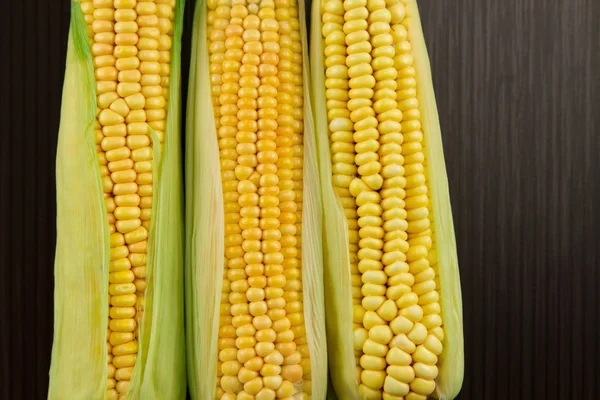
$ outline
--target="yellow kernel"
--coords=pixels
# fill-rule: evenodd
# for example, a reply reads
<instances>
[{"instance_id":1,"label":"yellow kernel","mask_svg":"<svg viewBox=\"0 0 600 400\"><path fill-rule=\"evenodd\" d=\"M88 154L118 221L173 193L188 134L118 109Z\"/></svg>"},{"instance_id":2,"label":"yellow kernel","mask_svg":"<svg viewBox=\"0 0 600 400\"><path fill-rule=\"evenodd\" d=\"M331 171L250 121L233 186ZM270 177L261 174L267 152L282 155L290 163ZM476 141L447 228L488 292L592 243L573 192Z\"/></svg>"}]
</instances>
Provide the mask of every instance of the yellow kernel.
<instances>
[{"instance_id":1,"label":"yellow kernel","mask_svg":"<svg viewBox=\"0 0 600 400\"><path fill-rule=\"evenodd\" d=\"M130 254L129 257L132 266L145 266L146 264L146 255L144 254Z\"/></svg>"},{"instance_id":2,"label":"yellow kernel","mask_svg":"<svg viewBox=\"0 0 600 400\"><path fill-rule=\"evenodd\" d=\"M114 0L114 7L117 9L133 9L137 3L137 0Z\"/></svg>"},{"instance_id":3,"label":"yellow kernel","mask_svg":"<svg viewBox=\"0 0 600 400\"><path fill-rule=\"evenodd\" d=\"M411 390L420 395L426 396L432 393L435 389L435 381L421 378L417 377L410 384Z\"/></svg>"},{"instance_id":4,"label":"yellow kernel","mask_svg":"<svg viewBox=\"0 0 600 400\"><path fill-rule=\"evenodd\" d=\"M113 295L111 298L111 304L112 306L123 307L131 307L135 305L136 301L137 298L135 294L124 294L122 295Z\"/></svg>"},{"instance_id":5,"label":"yellow kernel","mask_svg":"<svg viewBox=\"0 0 600 400\"><path fill-rule=\"evenodd\" d=\"M109 275L109 282L114 284L121 283L129 283L133 282L134 278L133 272L129 271L131 270L125 270L127 271L111 272Z\"/></svg>"},{"instance_id":6,"label":"yellow kernel","mask_svg":"<svg viewBox=\"0 0 600 400\"><path fill-rule=\"evenodd\" d=\"M119 381L116 386L117 390L120 394L122 394L126 393L129 387L130 381L128 381L122 380L124 381Z\"/></svg>"},{"instance_id":7,"label":"yellow kernel","mask_svg":"<svg viewBox=\"0 0 600 400\"><path fill-rule=\"evenodd\" d=\"M149 172L152 171L152 162L150 161L139 161L134 164L134 170L139 173Z\"/></svg>"},{"instance_id":8,"label":"yellow kernel","mask_svg":"<svg viewBox=\"0 0 600 400\"><path fill-rule=\"evenodd\" d=\"M121 195L133 194L137 192L138 188L136 183L134 182L127 182L125 183L121 183L115 184L115 186L113 190L113 194L116 196Z\"/></svg>"},{"instance_id":9,"label":"yellow kernel","mask_svg":"<svg viewBox=\"0 0 600 400\"><path fill-rule=\"evenodd\" d=\"M135 293L135 286L131 283L123 283L119 284L109 284L109 292L112 296L125 295Z\"/></svg>"},{"instance_id":10,"label":"yellow kernel","mask_svg":"<svg viewBox=\"0 0 600 400\"><path fill-rule=\"evenodd\" d=\"M389 350L388 346L376 342L370 339L366 339L361 349L364 353L368 355L381 357L385 357Z\"/></svg>"},{"instance_id":11,"label":"yellow kernel","mask_svg":"<svg viewBox=\"0 0 600 400\"><path fill-rule=\"evenodd\" d=\"M384 358L380 357L373 356L367 355L363 355L360 359L360 364L363 369L377 371L384 370L386 366L386 362Z\"/></svg>"},{"instance_id":12,"label":"yellow kernel","mask_svg":"<svg viewBox=\"0 0 600 400\"><path fill-rule=\"evenodd\" d=\"M393 333L390 327L386 325L377 325L369 330L369 337L376 342L382 344L386 344L390 342L393 336Z\"/></svg>"},{"instance_id":13,"label":"yellow kernel","mask_svg":"<svg viewBox=\"0 0 600 400\"><path fill-rule=\"evenodd\" d=\"M133 95L140 92L141 90L141 86L139 83L131 82L122 82L117 85L117 92L121 97L126 98L129 96Z\"/></svg>"},{"instance_id":14,"label":"yellow kernel","mask_svg":"<svg viewBox=\"0 0 600 400\"><path fill-rule=\"evenodd\" d=\"M162 96L156 96L158 97L154 97L148 98L146 100L146 108L151 109L160 109L165 108L166 104L166 99Z\"/></svg>"},{"instance_id":15,"label":"yellow kernel","mask_svg":"<svg viewBox=\"0 0 600 400\"><path fill-rule=\"evenodd\" d=\"M102 128L102 132L106 137L122 136L122 137L126 136L126 125L124 124L116 124L118 125L105 126Z\"/></svg>"},{"instance_id":16,"label":"yellow kernel","mask_svg":"<svg viewBox=\"0 0 600 400\"><path fill-rule=\"evenodd\" d=\"M144 110L142 109L136 109L130 111L126 118L126 122L127 124L131 123L140 122L145 122L146 120L146 114Z\"/></svg>"},{"instance_id":17,"label":"yellow kernel","mask_svg":"<svg viewBox=\"0 0 600 400\"><path fill-rule=\"evenodd\" d=\"M136 324L134 319L128 318L130 319L111 319L109 326L110 330L114 332L132 332L135 328Z\"/></svg>"},{"instance_id":18,"label":"yellow kernel","mask_svg":"<svg viewBox=\"0 0 600 400\"><path fill-rule=\"evenodd\" d=\"M139 242L147 239L148 237L148 232L145 228L140 226L132 231L129 232L125 234L125 241L129 244L131 244Z\"/></svg>"},{"instance_id":19,"label":"yellow kernel","mask_svg":"<svg viewBox=\"0 0 600 400\"><path fill-rule=\"evenodd\" d=\"M121 380L130 380L133 373L133 368L131 367L128 367L124 368L120 368L116 371L115 378L120 381Z\"/></svg>"},{"instance_id":20,"label":"yellow kernel","mask_svg":"<svg viewBox=\"0 0 600 400\"><path fill-rule=\"evenodd\" d=\"M128 248L131 254L132 253L145 253L147 250L147 244L148 246L147 240L143 240L141 241L128 243ZM143 222L145 217L144 212L145 208L140 209L142 210L140 218ZM145 227L144 228L147 230Z\"/></svg>"},{"instance_id":21,"label":"yellow kernel","mask_svg":"<svg viewBox=\"0 0 600 400\"><path fill-rule=\"evenodd\" d=\"M140 64L140 71L142 74L157 75L158 75L160 79L160 64L157 62L145 61ZM160 80L159 81L160 84Z\"/></svg>"},{"instance_id":22,"label":"yellow kernel","mask_svg":"<svg viewBox=\"0 0 600 400\"><path fill-rule=\"evenodd\" d=\"M152 159L152 148L148 146L142 148L133 150L131 153L131 157L134 162L143 161L148 161Z\"/></svg>"},{"instance_id":23,"label":"yellow kernel","mask_svg":"<svg viewBox=\"0 0 600 400\"><path fill-rule=\"evenodd\" d=\"M134 339L134 333L132 332L111 332L109 341L112 346L116 346L121 344L126 343ZM133 308L131 307L116 307L119 308Z\"/></svg>"},{"instance_id":24,"label":"yellow kernel","mask_svg":"<svg viewBox=\"0 0 600 400\"><path fill-rule=\"evenodd\" d=\"M135 206L139 205L140 201L140 197L136 194L132 194L120 195L115 196L115 201L118 206Z\"/></svg>"},{"instance_id":25,"label":"yellow kernel","mask_svg":"<svg viewBox=\"0 0 600 400\"><path fill-rule=\"evenodd\" d=\"M121 259L116 259L110 262L109 265L109 271L112 272L128 270L131 268L131 264L127 258L119 258Z\"/></svg>"},{"instance_id":26,"label":"yellow kernel","mask_svg":"<svg viewBox=\"0 0 600 400\"><path fill-rule=\"evenodd\" d=\"M115 225L118 231L125 234L141 226L141 220L139 219L130 219L126 220L118 220Z\"/></svg>"},{"instance_id":27,"label":"yellow kernel","mask_svg":"<svg viewBox=\"0 0 600 400\"><path fill-rule=\"evenodd\" d=\"M110 307L110 317L113 318L117 319L132 318L135 316L136 310L132 307ZM125 272L131 272L129 271L122 271Z\"/></svg>"},{"instance_id":28,"label":"yellow kernel","mask_svg":"<svg viewBox=\"0 0 600 400\"><path fill-rule=\"evenodd\" d=\"M131 135L127 136L126 142L128 147L133 150L144 147L150 145L150 137L144 134L141 135L137 134L129 134Z\"/></svg>"},{"instance_id":29,"label":"yellow kernel","mask_svg":"<svg viewBox=\"0 0 600 400\"><path fill-rule=\"evenodd\" d=\"M136 20L138 24L140 27L153 26L157 26L158 24L158 17L155 15L140 15Z\"/></svg>"},{"instance_id":30,"label":"yellow kernel","mask_svg":"<svg viewBox=\"0 0 600 400\"><path fill-rule=\"evenodd\" d=\"M135 8L136 11L138 15L152 15L156 13L156 4L152 2L138 2Z\"/></svg>"},{"instance_id":31,"label":"yellow kernel","mask_svg":"<svg viewBox=\"0 0 600 400\"><path fill-rule=\"evenodd\" d=\"M409 384L399 381L388 375L385 379L384 385L383 390L384 388L385 393L389 394L393 396L397 396L402 397L409 393L410 389Z\"/></svg>"},{"instance_id":32,"label":"yellow kernel","mask_svg":"<svg viewBox=\"0 0 600 400\"><path fill-rule=\"evenodd\" d=\"M404 351L405 352L411 354L415 351L416 347L414 343L404 334L400 334L395 336L390 344L390 347L397 347Z\"/></svg>"},{"instance_id":33,"label":"yellow kernel","mask_svg":"<svg viewBox=\"0 0 600 400\"><path fill-rule=\"evenodd\" d=\"M128 220L138 218L140 214L140 209L137 207L117 207L115 211L115 217L119 220Z\"/></svg>"},{"instance_id":34,"label":"yellow kernel","mask_svg":"<svg viewBox=\"0 0 600 400\"><path fill-rule=\"evenodd\" d=\"M136 354L138 351L138 345L136 341L130 341L130 342L118 345L113 347L112 352L113 356L117 356L129 354ZM131 308L129 308L133 310L135 309Z\"/></svg>"},{"instance_id":35,"label":"yellow kernel","mask_svg":"<svg viewBox=\"0 0 600 400\"><path fill-rule=\"evenodd\" d=\"M391 366L408 366L412 363L412 359L411 355L398 347L392 347L389 351L386 357L386 362Z\"/></svg>"}]
</instances>

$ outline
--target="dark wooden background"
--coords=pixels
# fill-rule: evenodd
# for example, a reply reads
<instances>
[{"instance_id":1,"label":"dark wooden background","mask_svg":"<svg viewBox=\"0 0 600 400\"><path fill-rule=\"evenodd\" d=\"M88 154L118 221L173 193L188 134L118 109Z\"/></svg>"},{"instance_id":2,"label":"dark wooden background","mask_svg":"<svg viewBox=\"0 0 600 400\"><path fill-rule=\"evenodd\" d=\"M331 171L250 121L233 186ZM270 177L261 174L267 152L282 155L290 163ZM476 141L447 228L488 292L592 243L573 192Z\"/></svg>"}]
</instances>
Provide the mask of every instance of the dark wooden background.
<instances>
[{"instance_id":1,"label":"dark wooden background","mask_svg":"<svg viewBox=\"0 0 600 400\"><path fill-rule=\"evenodd\" d=\"M592 0L424 0L419 2L431 60L445 146L461 268L464 312L466 372L461 399L598 399L600 301L597 289L600 284L600 211L600 161L600 113L600 1ZM44 399L46 394L52 337L53 307L53 258L55 242L55 207L54 162L69 16L69 1L26 0L2 2L2 21L0 25L0 227L0 399ZM183 47L190 46L187 35Z\"/></svg>"}]
</instances>

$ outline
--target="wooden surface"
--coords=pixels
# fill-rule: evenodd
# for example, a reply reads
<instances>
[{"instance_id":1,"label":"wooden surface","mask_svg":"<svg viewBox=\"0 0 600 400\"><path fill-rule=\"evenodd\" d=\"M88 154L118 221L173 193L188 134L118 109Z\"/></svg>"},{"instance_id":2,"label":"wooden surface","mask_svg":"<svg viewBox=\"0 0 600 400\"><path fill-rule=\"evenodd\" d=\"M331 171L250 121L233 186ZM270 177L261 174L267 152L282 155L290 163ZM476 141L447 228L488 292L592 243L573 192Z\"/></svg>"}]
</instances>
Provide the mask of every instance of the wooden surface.
<instances>
[{"instance_id":1,"label":"wooden surface","mask_svg":"<svg viewBox=\"0 0 600 400\"><path fill-rule=\"evenodd\" d=\"M600 284L600 211L600 176L600 113L600 3L596 0L420 0L420 5L436 90L452 197L462 279L465 333L466 371L461 399L598 399L600 311L598 288ZM3 212L0 242L0 399L43 399L46 395L52 336L53 263L55 220L54 162L68 25L69 1L26 0L5 2L0 34L0 109L3 115L0 148L0 208Z\"/></svg>"}]
</instances>

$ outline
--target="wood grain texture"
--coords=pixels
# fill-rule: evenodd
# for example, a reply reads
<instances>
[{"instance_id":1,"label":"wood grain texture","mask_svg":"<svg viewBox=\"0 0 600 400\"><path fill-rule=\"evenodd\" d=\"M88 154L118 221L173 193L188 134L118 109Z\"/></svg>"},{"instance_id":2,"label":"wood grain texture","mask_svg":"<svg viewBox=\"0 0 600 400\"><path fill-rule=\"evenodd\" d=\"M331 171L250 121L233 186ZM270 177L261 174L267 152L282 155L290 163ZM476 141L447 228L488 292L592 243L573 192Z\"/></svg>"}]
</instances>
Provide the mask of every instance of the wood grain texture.
<instances>
[{"instance_id":1,"label":"wood grain texture","mask_svg":"<svg viewBox=\"0 0 600 400\"><path fill-rule=\"evenodd\" d=\"M461 399L590 399L598 397L598 359L600 349L596 341L600 311L598 293L600 258L598 225L600 221L597 205L600 201L599 127L600 3L594 0L551 1L546 0L426 0L419 2L432 66L448 170L461 269L464 309L466 373Z\"/></svg>"},{"instance_id":2,"label":"wood grain texture","mask_svg":"<svg viewBox=\"0 0 600 400\"><path fill-rule=\"evenodd\" d=\"M423 0L419 2L432 66L447 163L461 269L464 308L466 373L461 399L596 399L599 391L600 329L600 301L597 289L600 284L600 213L595 205L600 204L600 113L600 2L594 0ZM53 263L55 240L55 207L54 164L69 15L68 1L27 0L7 2L1 26L0 101L3 125L0 135L0 208L3 212L0 243L0 399L42 399L46 397L52 335ZM189 60L192 1L188 1L183 61Z\"/></svg>"}]
</instances>

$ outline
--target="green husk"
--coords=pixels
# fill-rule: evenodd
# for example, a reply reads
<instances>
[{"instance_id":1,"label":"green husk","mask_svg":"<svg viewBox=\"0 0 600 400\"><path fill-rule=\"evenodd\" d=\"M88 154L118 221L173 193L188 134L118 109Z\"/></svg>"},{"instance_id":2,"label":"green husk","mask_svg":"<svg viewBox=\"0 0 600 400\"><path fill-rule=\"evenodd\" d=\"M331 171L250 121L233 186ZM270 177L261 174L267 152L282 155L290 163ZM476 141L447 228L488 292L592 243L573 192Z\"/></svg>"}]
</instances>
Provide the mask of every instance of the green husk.
<instances>
[{"instance_id":1,"label":"green husk","mask_svg":"<svg viewBox=\"0 0 600 400\"><path fill-rule=\"evenodd\" d=\"M200 400L215 398L218 352L217 348L220 298L222 286L224 243L224 212L218 146L210 88L206 22L207 8L205 0L199 0L195 8L187 115L186 144L186 211L188 224L186 228L186 315L189 387L192 398ZM300 19L303 38L305 99L303 231L302 229L302 271L305 321L311 359L313 399L325 398L327 387L327 357L325 343L325 330L322 273L321 223L322 215L316 149L309 92L308 54L303 2L299 2Z\"/></svg>"},{"instance_id":2,"label":"green husk","mask_svg":"<svg viewBox=\"0 0 600 400\"><path fill-rule=\"evenodd\" d=\"M96 100L94 72L86 25L78 2L72 2L70 28L56 163L57 207L57 241L55 263L55 308L54 337L48 399L106 399L107 362L106 334L108 315L108 293L109 231L93 131L96 112ZM152 218L147 256L146 305L140 328L138 358L127 395L128 399L168 398L184 399L186 390L183 300L183 223L180 136L180 45L184 0L178 0L174 30L166 138L161 155L156 134L150 130L154 145L154 177Z\"/></svg>"},{"instance_id":3,"label":"green husk","mask_svg":"<svg viewBox=\"0 0 600 400\"><path fill-rule=\"evenodd\" d=\"M315 0L312 5L311 62L313 96L324 212L325 279L328 344L331 380L337 397L350 400L361 399L356 379L352 327L352 311L351 278L348 241L348 229L341 202L334 190L331 180L332 173L329 143L325 91L325 79L324 40L321 33L321 2ZM408 0L407 11L412 18L408 30L413 47L418 86L418 94L425 140L432 202L435 219L435 230L441 291L441 303L445 337L443 342L444 350L438 361L439 373L436 383L436 397L442 400L450 400L456 397L462 384L464 369L461 290L456 246L442 141L428 56L420 22L416 0Z\"/></svg>"}]
</instances>

